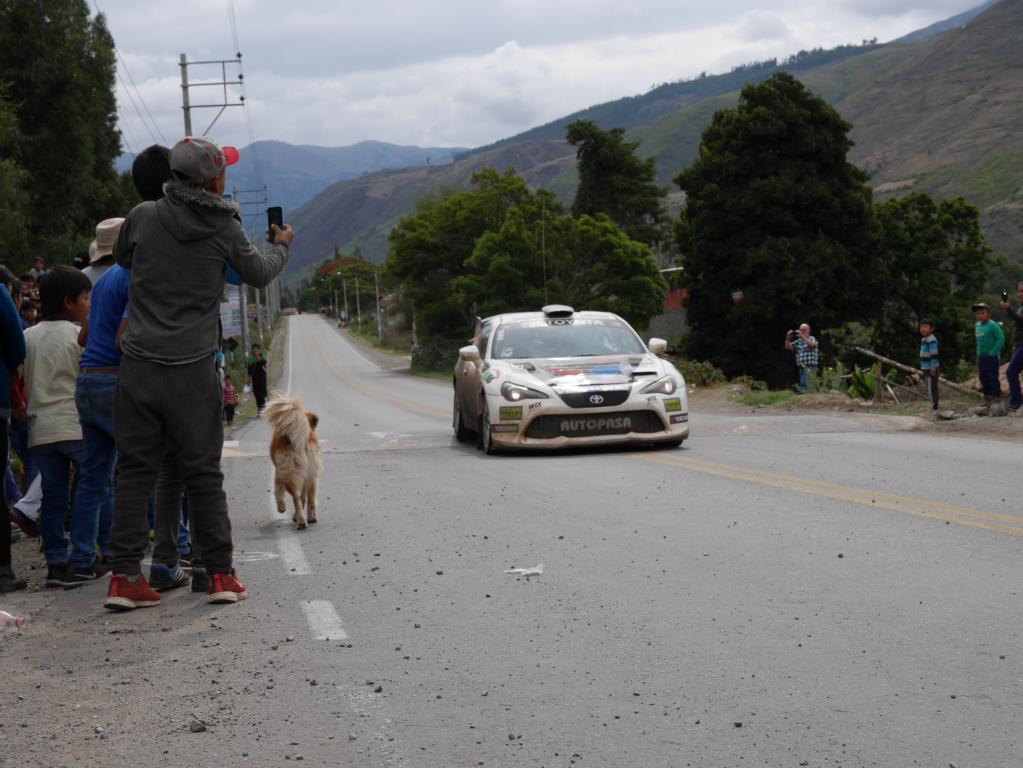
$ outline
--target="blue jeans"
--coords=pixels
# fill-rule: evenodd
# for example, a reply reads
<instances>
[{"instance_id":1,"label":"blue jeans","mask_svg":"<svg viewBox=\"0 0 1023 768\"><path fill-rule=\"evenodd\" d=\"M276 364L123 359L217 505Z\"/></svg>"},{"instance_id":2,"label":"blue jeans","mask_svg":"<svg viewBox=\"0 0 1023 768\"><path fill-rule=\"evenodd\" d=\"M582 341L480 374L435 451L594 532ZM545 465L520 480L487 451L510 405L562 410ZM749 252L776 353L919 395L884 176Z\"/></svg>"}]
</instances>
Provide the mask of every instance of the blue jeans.
<instances>
[{"instance_id":1,"label":"blue jeans","mask_svg":"<svg viewBox=\"0 0 1023 768\"><path fill-rule=\"evenodd\" d=\"M73 568L85 570L91 567L95 557L98 522L98 507L90 511L76 504L71 515L71 557L68 556L68 539L65 529L65 518L68 512L69 498L68 494L70 469L73 464L79 470L84 452L84 441L78 440L37 445L33 448L42 476L42 498L39 524L43 553L48 565L58 565L70 562Z\"/></svg>"},{"instance_id":2,"label":"blue jeans","mask_svg":"<svg viewBox=\"0 0 1023 768\"><path fill-rule=\"evenodd\" d=\"M98 510L97 536L94 542L99 544L101 555L110 555L109 543L113 510L113 472L116 460L116 451L113 436L113 404L117 381L117 373L89 373L80 375L77 380L75 398L83 434L84 452L74 507L81 507L85 510Z\"/></svg>"},{"instance_id":3,"label":"blue jeans","mask_svg":"<svg viewBox=\"0 0 1023 768\"><path fill-rule=\"evenodd\" d=\"M799 391L803 393L807 393L810 387L811 369L801 366L799 368Z\"/></svg>"},{"instance_id":4,"label":"blue jeans","mask_svg":"<svg viewBox=\"0 0 1023 768\"><path fill-rule=\"evenodd\" d=\"M1015 347L1015 348L1006 372L1010 394L1008 406L1012 409L1019 409L1023 404L1023 392L1021 392L1020 374L1023 372L1023 344L1022 344Z\"/></svg>"},{"instance_id":5,"label":"blue jeans","mask_svg":"<svg viewBox=\"0 0 1023 768\"><path fill-rule=\"evenodd\" d=\"M1001 390L999 373L1000 365L1000 360L998 356L978 356L977 360L978 368L978 373L983 393L986 398L1001 398Z\"/></svg>"},{"instance_id":6,"label":"blue jeans","mask_svg":"<svg viewBox=\"0 0 1023 768\"><path fill-rule=\"evenodd\" d=\"M4 495L8 505L12 505L21 499L21 493L17 486L13 473L8 463L6 469L4 483Z\"/></svg>"},{"instance_id":7,"label":"blue jeans","mask_svg":"<svg viewBox=\"0 0 1023 768\"><path fill-rule=\"evenodd\" d=\"M37 461L32 453L28 448L28 422L11 418L10 445L21 461L23 466L23 476L22 491L26 492L39 473Z\"/></svg>"}]
</instances>

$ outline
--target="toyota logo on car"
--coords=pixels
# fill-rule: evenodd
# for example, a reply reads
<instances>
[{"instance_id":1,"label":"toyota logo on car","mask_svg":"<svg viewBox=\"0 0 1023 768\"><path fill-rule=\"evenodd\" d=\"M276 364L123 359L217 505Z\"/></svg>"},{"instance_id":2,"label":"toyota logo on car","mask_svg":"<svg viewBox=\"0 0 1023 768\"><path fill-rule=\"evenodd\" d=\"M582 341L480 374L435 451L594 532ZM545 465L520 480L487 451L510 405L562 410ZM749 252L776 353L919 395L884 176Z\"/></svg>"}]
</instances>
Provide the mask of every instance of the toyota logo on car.
<instances>
[{"instance_id":1,"label":"toyota logo on car","mask_svg":"<svg viewBox=\"0 0 1023 768\"><path fill-rule=\"evenodd\" d=\"M604 396L597 394L595 394L590 396L589 400L592 405L597 406L601 405L604 401Z\"/></svg>"}]
</instances>

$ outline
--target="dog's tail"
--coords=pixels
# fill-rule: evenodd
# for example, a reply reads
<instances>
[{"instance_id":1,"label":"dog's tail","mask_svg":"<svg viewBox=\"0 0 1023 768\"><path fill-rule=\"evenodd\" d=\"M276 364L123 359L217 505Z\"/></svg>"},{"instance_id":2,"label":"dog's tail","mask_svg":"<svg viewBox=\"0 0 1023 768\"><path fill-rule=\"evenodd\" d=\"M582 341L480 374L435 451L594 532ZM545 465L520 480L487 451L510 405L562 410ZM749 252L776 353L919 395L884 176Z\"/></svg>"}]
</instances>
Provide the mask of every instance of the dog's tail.
<instances>
[{"instance_id":1,"label":"dog's tail","mask_svg":"<svg viewBox=\"0 0 1023 768\"><path fill-rule=\"evenodd\" d=\"M288 438L292 445L300 446L308 442L310 434L310 425L305 413L300 399L296 396L290 396L278 391L274 391L261 415L277 432Z\"/></svg>"}]
</instances>

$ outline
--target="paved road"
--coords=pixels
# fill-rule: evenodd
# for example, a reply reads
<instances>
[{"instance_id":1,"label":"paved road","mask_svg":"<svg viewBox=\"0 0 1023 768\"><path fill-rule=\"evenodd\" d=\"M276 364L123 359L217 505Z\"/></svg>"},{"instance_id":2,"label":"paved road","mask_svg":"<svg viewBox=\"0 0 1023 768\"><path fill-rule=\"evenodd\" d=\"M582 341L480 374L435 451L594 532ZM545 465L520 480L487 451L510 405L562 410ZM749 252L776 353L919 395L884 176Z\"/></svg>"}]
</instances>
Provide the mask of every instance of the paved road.
<instances>
[{"instance_id":1,"label":"paved road","mask_svg":"<svg viewBox=\"0 0 1023 768\"><path fill-rule=\"evenodd\" d=\"M32 619L24 635L0 639L4 713L0 718L1 766L215 766L469 766L1019 766L1023 761L1019 479L1023 448L1015 444L913 432L911 421L819 416L692 415L693 440L682 449L485 457L450 437L450 387L380 369L320 317L292 317L283 383L319 413L326 460L318 524L300 533L271 508L267 427L254 423L224 453L240 571L252 598L236 606L209 606L187 593L168 593L158 609L106 616L99 585L64 594L19 596L14 603ZM542 564L540 578L507 576L505 568ZM206 732L189 731L193 718L205 722Z\"/></svg>"}]
</instances>

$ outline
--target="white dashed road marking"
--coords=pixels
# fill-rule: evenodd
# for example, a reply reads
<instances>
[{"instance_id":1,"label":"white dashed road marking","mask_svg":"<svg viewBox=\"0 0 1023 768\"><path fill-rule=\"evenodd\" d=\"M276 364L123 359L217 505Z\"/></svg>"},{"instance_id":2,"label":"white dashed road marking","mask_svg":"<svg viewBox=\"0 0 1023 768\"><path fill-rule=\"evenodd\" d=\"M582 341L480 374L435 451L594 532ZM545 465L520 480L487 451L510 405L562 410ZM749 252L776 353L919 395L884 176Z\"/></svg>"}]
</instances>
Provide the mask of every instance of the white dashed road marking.
<instances>
[{"instance_id":1,"label":"white dashed road marking","mask_svg":"<svg viewBox=\"0 0 1023 768\"><path fill-rule=\"evenodd\" d=\"M279 529L277 533L279 554L290 574L297 575L309 575L312 571L298 538L293 534Z\"/></svg>"},{"instance_id":2,"label":"white dashed road marking","mask_svg":"<svg viewBox=\"0 0 1023 768\"><path fill-rule=\"evenodd\" d=\"M343 627L340 618L331 602L323 600L302 601L302 608L315 639L320 640L348 640L349 636Z\"/></svg>"}]
</instances>

